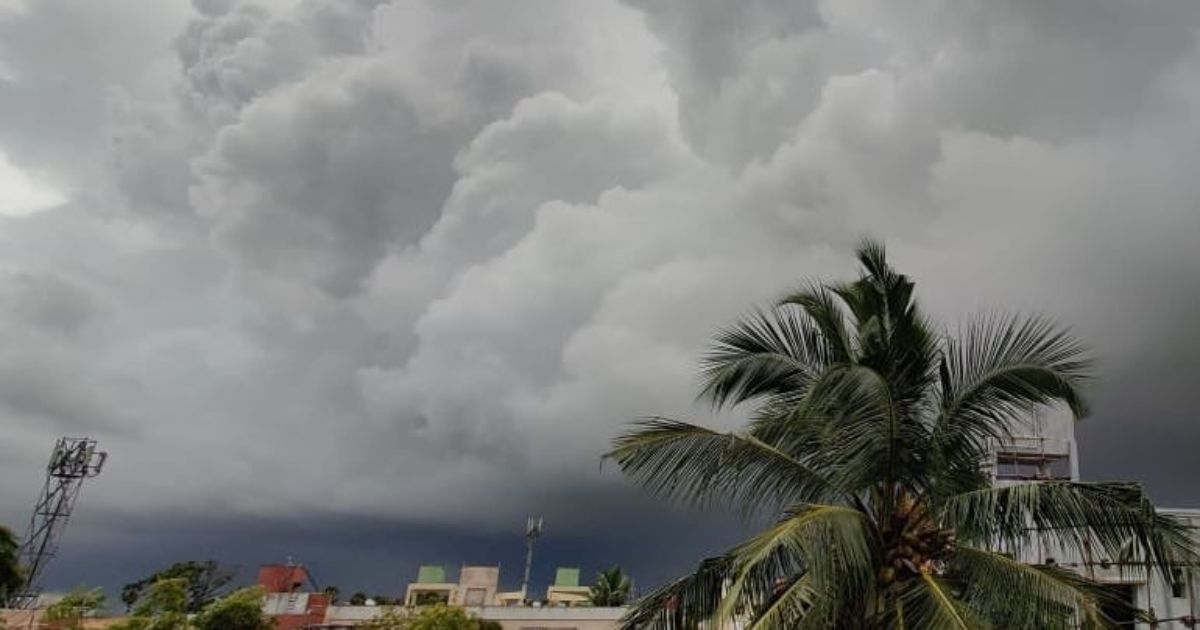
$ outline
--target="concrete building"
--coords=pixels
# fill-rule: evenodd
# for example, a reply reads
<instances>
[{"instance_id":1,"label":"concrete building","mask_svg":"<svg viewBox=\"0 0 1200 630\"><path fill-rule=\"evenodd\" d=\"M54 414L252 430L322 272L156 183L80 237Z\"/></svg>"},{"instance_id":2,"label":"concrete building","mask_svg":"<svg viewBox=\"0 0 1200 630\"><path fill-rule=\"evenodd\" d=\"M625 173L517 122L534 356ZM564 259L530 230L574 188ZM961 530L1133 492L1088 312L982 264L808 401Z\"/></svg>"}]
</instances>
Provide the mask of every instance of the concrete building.
<instances>
[{"instance_id":1,"label":"concrete building","mask_svg":"<svg viewBox=\"0 0 1200 630\"><path fill-rule=\"evenodd\" d=\"M546 600L549 606L577 606L590 604L591 587L580 585L580 569L576 567L558 567L556 571L555 582L547 589Z\"/></svg>"},{"instance_id":2,"label":"concrete building","mask_svg":"<svg viewBox=\"0 0 1200 630\"><path fill-rule=\"evenodd\" d=\"M447 581L445 567L434 565L420 565L418 569L418 575L416 581L409 583L406 591L405 606L413 606L441 603L448 604L456 597L458 585Z\"/></svg>"},{"instance_id":3,"label":"concrete building","mask_svg":"<svg viewBox=\"0 0 1200 630\"><path fill-rule=\"evenodd\" d=\"M445 567L437 565L422 565L418 567L417 579L407 585L404 602L409 607L440 603L467 607L524 606L528 595L521 591L499 592L499 567L465 565L460 568L458 581L449 581ZM558 567L556 571L554 583L547 588L544 602L550 606L571 606L588 605L590 598L590 587L580 584L580 569L576 567Z\"/></svg>"},{"instance_id":4,"label":"concrete building","mask_svg":"<svg viewBox=\"0 0 1200 630\"><path fill-rule=\"evenodd\" d=\"M1187 618L1200 618L1200 583L1181 567L1168 582L1159 572L1147 572L1145 566L1122 563L1119 559L1096 556L1083 558L1076 552L1053 548L1034 542L1024 549L1016 550L1017 557L1026 562L1039 564L1054 563L1109 585L1131 603L1149 612L1161 622L1154 626L1148 623L1137 623L1132 619L1121 619L1125 627L1151 629L1189 628ZM1066 409L1049 409L1035 413L1031 421L1009 440L995 445L993 458L989 465L994 484L1005 485L1035 481L1080 481L1079 464L1074 429L1076 424ZM1160 508L1161 512L1176 516L1195 527L1192 532L1200 545L1200 510Z\"/></svg>"},{"instance_id":5,"label":"concrete building","mask_svg":"<svg viewBox=\"0 0 1200 630\"><path fill-rule=\"evenodd\" d=\"M297 628L306 628L323 623L330 603L329 596L324 593L308 591L307 587L313 583L307 569L303 566L289 562L282 565L265 565L259 568L258 583L266 592L262 611L274 619L278 630L289 630Z\"/></svg>"},{"instance_id":6,"label":"concrete building","mask_svg":"<svg viewBox=\"0 0 1200 630\"><path fill-rule=\"evenodd\" d=\"M436 565L423 565L418 568L417 580L408 585L404 601L406 606L417 606L438 603L442 603L455 606L488 606L496 603L499 580L499 566L475 566L465 565L461 567L458 582L448 582L445 567Z\"/></svg>"},{"instance_id":7,"label":"concrete building","mask_svg":"<svg viewBox=\"0 0 1200 630\"><path fill-rule=\"evenodd\" d=\"M580 568L562 566L556 570L554 583L547 588L545 604L525 605L523 592L499 592L500 570L498 566L462 565L456 580L451 580L445 567L438 565L420 565L414 582L407 584L402 611L411 612L425 605L442 604L461 607L479 619L495 621L506 630L610 630L616 627L626 608L587 606L590 587L580 584ZM263 609L277 620L278 627L287 629L340 630L355 628L380 615L390 607L371 605L330 605L323 593L304 592L305 585L311 584L307 571L298 564L264 566L260 569L259 583L270 591Z\"/></svg>"},{"instance_id":8,"label":"concrete building","mask_svg":"<svg viewBox=\"0 0 1200 630\"><path fill-rule=\"evenodd\" d=\"M481 619L498 622L505 630L613 630L628 609L621 607L531 607L492 607L469 611Z\"/></svg>"}]
</instances>

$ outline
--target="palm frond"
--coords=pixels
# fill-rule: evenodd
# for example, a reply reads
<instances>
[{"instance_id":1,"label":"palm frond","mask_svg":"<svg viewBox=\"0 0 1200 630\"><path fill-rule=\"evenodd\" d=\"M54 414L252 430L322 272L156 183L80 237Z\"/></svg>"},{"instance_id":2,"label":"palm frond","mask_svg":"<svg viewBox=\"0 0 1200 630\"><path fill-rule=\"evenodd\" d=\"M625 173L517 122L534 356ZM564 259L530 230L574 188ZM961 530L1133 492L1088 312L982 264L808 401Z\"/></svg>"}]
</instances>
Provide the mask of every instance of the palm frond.
<instances>
[{"instance_id":1,"label":"palm frond","mask_svg":"<svg viewBox=\"0 0 1200 630\"><path fill-rule=\"evenodd\" d=\"M729 554L733 561L731 580L718 613L718 619L732 618L735 610L760 607L766 603L762 594L769 593L771 586L801 573L807 577L808 588L824 600L825 608L835 610L851 606L854 602L840 597L844 592L861 593L870 589L874 579L877 545L867 515L855 509L836 505L805 505L791 512L774 526L734 549Z\"/></svg>"},{"instance_id":2,"label":"palm frond","mask_svg":"<svg viewBox=\"0 0 1200 630\"><path fill-rule=\"evenodd\" d=\"M621 630L677 630L694 627L713 618L721 602L725 586L729 580L732 561L729 556L718 556L703 560L694 573L677 579L663 586L634 603L620 622Z\"/></svg>"},{"instance_id":3,"label":"palm frond","mask_svg":"<svg viewBox=\"0 0 1200 630\"><path fill-rule=\"evenodd\" d=\"M882 242L874 239L867 238L862 240L856 249L856 257L870 278L882 283L888 282L896 275L887 260L886 247Z\"/></svg>"},{"instance_id":4,"label":"palm frond","mask_svg":"<svg viewBox=\"0 0 1200 630\"><path fill-rule=\"evenodd\" d=\"M948 338L940 367L939 411L933 432L932 449L941 458L971 458L987 451L989 441L1008 439L1019 424L1026 421L1037 406L1064 402L1079 418L1086 413L1086 406L1079 387L1089 378L1092 362L1086 357L1086 349L1067 331L1040 317L988 316L970 321L956 338Z\"/></svg>"},{"instance_id":5,"label":"palm frond","mask_svg":"<svg viewBox=\"0 0 1200 630\"><path fill-rule=\"evenodd\" d=\"M924 446L928 441L927 425L913 419L897 403L886 377L868 366L849 364L828 368L810 387L804 398L791 404L764 407L751 426L750 434L801 461L811 469L820 471L831 483L851 493L857 493L875 483L905 475L919 480L924 478Z\"/></svg>"},{"instance_id":6,"label":"palm frond","mask_svg":"<svg viewBox=\"0 0 1200 630\"><path fill-rule=\"evenodd\" d=\"M836 294L828 287L817 284L810 285L788 295L779 301L778 306L785 310L788 306L798 307L820 333L821 350L828 364L853 362L856 351L851 334L846 325L846 318L838 304Z\"/></svg>"},{"instance_id":7,"label":"palm frond","mask_svg":"<svg viewBox=\"0 0 1200 630\"><path fill-rule=\"evenodd\" d=\"M919 578L907 584L895 598L896 604L894 610L902 611L905 627L935 630L973 630L989 627L988 623L965 604L959 597L952 586L941 579L929 573L922 573Z\"/></svg>"},{"instance_id":8,"label":"palm frond","mask_svg":"<svg viewBox=\"0 0 1200 630\"><path fill-rule=\"evenodd\" d=\"M759 398L791 400L803 395L810 382L830 361L830 351L816 326L801 314L791 310L778 308L770 311L757 311L743 318L732 327L718 332L712 348L702 361L702 387L700 397L709 399L716 408Z\"/></svg>"},{"instance_id":9,"label":"palm frond","mask_svg":"<svg viewBox=\"0 0 1200 630\"><path fill-rule=\"evenodd\" d=\"M765 510L776 512L789 505L811 502L845 502L847 495L825 477L792 456L750 435L717 432L706 428L665 418L651 418L636 424L634 428L614 440L613 448L604 458L613 460L628 477L657 495L688 505L701 506L729 502L740 505L747 514L760 513Z\"/></svg>"},{"instance_id":10,"label":"palm frond","mask_svg":"<svg viewBox=\"0 0 1200 630\"><path fill-rule=\"evenodd\" d=\"M1168 577L1173 564L1196 562L1197 553L1186 526L1173 517L1157 512L1138 484L1047 481L976 490L951 497L944 502L941 509L942 525L956 529L960 540L970 544L1019 551L1039 539L1045 544L1062 548L1079 557L1085 557L1093 547L1113 559L1132 546L1141 564L1154 567Z\"/></svg>"},{"instance_id":11,"label":"palm frond","mask_svg":"<svg viewBox=\"0 0 1200 630\"><path fill-rule=\"evenodd\" d=\"M928 321L921 314L913 298L915 285L906 275L898 273L888 264L884 245L867 239L856 253L865 273L856 282L832 287L853 316L856 324L855 344L859 349L858 362L870 366L888 377L899 405L907 411L925 402L928 386L933 382L936 353L939 341Z\"/></svg>"},{"instance_id":12,"label":"palm frond","mask_svg":"<svg viewBox=\"0 0 1200 630\"><path fill-rule=\"evenodd\" d=\"M776 594L761 608L754 612L752 621L747 630L773 630L777 628L795 628L812 618L812 611L820 600L818 593L813 589L811 577L803 573L799 573L786 582L782 583Z\"/></svg>"},{"instance_id":13,"label":"palm frond","mask_svg":"<svg viewBox=\"0 0 1200 630\"><path fill-rule=\"evenodd\" d=\"M1082 627L1089 628L1111 627L1111 621L1104 616L1104 608L1115 609L1124 605L1123 600L1101 585L1060 567L1026 564L1000 553L964 546L957 550L952 571L964 587L963 601L1003 627L1059 629Z\"/></svg>"}]
</instances>

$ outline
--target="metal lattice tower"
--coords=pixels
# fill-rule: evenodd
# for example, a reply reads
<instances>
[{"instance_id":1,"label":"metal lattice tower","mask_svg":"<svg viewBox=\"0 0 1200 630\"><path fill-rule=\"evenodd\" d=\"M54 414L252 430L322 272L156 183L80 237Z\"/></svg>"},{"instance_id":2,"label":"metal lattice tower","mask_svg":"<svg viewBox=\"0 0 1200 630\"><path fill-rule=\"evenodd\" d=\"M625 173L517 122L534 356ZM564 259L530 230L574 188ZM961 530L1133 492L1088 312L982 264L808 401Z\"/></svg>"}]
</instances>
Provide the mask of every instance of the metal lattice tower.
<instances>
[{"instance_id":1,"label":"metal lattice tower","mask_svg":"<svg viewBox=\"0 0 1200 630\"><path fill-rule=\"evenodd\" d=\"M96 450L96 443L94 439L62 437L56 443L47 466L44 486L29 522L28 528L19 551L19 557L26 572L24 589L10 599L9 606L13 608L29 608L35 605L41 588L40 579L47 565L56 553L84 480L99 474L107 457L106 453Z\"/></svg>"},{"instance_id":2,"label":"metal lattice tower","mask_svg":"<svg viewBox=\"0 0 1200 630\"><path fill-rule=\"evenodd\" d=\"M541 516L535 517L530 516L527 520L526 534L527 547L527 551L521 590L522 596L522 600L528 600L528 590L530 581L534 546L537 539L542 534L544 527L543 519Z\"/></svg>"}]
</instances>

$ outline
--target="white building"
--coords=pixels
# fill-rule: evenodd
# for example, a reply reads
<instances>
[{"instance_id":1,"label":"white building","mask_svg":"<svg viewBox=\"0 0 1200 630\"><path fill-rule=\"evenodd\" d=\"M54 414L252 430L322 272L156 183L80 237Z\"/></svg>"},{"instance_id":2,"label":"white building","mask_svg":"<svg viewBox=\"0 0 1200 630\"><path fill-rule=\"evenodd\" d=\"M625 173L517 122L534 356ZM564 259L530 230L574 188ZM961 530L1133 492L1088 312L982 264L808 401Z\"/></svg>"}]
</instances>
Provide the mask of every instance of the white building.
<instances>
[{"instance_id":1,"label":"white building","mask_svg":"<svg viewBox=\"0 0 1200 630\"><path fill-rule=\"evenodd\" d=\"M1161 621L1155 628L1188 628L1182 618L1200 618L1200 584L1188 571L1178 570L1170 582L1157 572L1151 572L1148 579L1145 567L1122 565L1116 559L1101 557L1081 558L1060 549L1049 549L1035 542L1029 548L1017 552L1023 561L1040 564L1052 561L1119 589L1124 597ZM1010 440L996 446L990 470L994 483L1001 485L1041 480L1080 480L1078 454L1071 414L1065 409L1052 409L1035 414L1031 422ZM1190 523L1200 544L1200 509L1182 509L1160 508L1160 512L1174 515ZM1128 627L1150 629L1150 624L1140 623Z\"/></svg>"}]
</instances>

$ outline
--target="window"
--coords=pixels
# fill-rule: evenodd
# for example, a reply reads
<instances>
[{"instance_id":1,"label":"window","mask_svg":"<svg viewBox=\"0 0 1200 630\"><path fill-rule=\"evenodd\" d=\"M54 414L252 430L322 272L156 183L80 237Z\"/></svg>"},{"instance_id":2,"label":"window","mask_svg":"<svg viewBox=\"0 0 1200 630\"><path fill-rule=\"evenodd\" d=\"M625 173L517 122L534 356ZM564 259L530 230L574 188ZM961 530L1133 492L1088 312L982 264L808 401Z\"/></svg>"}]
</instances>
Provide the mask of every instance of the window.
<instances>
[{"instance_id":1,"label":"window","mask_svg":"<svg viewBox=\"0 0 1200 630\"><path fill-rule=\"evenodd\" d=\"M422 591L415 593L414 602L416 606L424 606L448 603L449 597L449 593L445 591Z\"/></svg>"},{"instance_id":2,"label":"window","mask_svg":"<svg viewBox=\"0 0 1200 630\"><path fill-rule=\"evenodd\" d=\"M1171 569L1171 590L1173 598L1184 598L1186 595L1186 584L1181 569Z\"/></svg>"}]
</instances>

